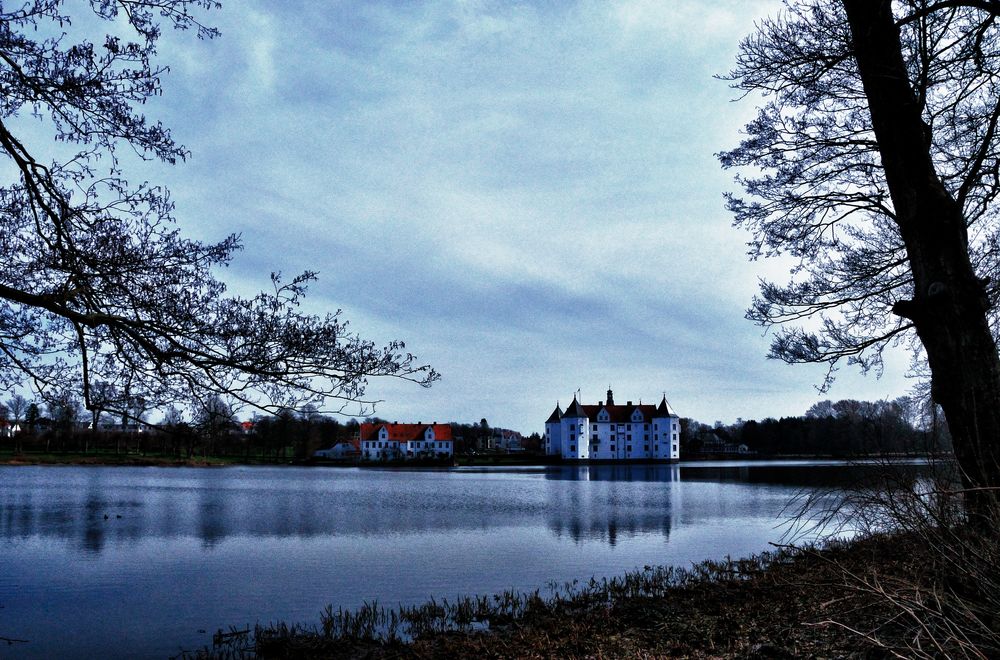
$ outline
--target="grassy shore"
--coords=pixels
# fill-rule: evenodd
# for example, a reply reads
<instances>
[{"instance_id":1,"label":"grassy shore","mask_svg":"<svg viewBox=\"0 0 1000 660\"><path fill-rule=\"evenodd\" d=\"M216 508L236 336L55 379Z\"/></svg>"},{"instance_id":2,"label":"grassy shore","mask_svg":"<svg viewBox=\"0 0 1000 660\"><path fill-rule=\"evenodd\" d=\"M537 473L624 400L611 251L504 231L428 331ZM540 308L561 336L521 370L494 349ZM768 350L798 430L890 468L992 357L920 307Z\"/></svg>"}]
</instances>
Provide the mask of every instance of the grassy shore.
<instances>
[{"instance_id":1,"label":"grassy shore","mask_svg":"<svg viewBox=\"0 0 1000 660\"><path fill-rule=\"evenodd\" d=\"M169 455L104 452L82 453L40 453L29 452L16 454L10 453L0 453L0 465L90 465L129 466L190 467L205 467L250 464L276 464L272 461L248 460L242 457L225 457L203 456L181 457Z\"/></svg>"},{"instance_id":2,"label":"grassy shore","mask_svg":"<svg viewBox=\"0 0 1000 660\"><path fill-rule=\"evenodd\" d=\"M742 560L703 563L687 569L653 567L615 579L594 580L584 585L566 585L552 593L505 594L389 610L373 605L351 612L327 610L316 627L274 625L217 637L218 645L202 654L211 657L306 658L421 658L472 657L495 658L607 658L630 657L757 658L889 658L894 650L907 658L908 631L886 600L861 587L864 579L884 583L914 583L927 578L923 545L913 538L890 537L831 545L821 550L778 550Z\"/></svg>"}]
</instances>

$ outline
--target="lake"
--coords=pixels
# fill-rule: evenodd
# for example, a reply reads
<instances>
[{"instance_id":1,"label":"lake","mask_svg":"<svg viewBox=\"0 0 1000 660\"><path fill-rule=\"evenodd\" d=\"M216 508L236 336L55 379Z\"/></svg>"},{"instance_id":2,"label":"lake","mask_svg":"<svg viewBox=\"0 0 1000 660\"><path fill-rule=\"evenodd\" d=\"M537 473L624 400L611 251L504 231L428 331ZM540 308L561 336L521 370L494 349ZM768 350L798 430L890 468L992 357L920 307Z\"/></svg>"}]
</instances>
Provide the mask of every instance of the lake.
<instances>
[{"instance_id":1,"label":"lake","mask_svg":"<svg viewBox=\"0 0 1000 660\"><path fill-rule=\"evenodd\" d=\"M0 650L0 657L167 657L210 644L214 630L268 621L316 622L324 605L355 607L368 600L390 605L506 590L546 590L550 583L615 575L650 564L688 565L701 559L755 554L782 538L785 507L795 494L839 483L858 470L836 462L790 461L571 467L403 469L264 467L198 468L0 467L0 636L30 641Z\"/></svg>"}]
</instances>

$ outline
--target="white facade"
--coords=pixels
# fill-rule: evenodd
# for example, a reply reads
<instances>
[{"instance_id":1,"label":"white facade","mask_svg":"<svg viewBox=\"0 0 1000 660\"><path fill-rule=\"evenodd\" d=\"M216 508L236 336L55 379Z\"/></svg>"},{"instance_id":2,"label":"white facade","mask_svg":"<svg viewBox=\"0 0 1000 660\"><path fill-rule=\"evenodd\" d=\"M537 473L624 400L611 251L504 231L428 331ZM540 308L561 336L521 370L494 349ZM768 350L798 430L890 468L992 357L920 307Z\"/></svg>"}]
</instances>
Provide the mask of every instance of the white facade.
<instances>
[{"instance_id":1,"label":"white facade","mask_svg":"<svg viewBox=\"0 0 1000 660\"><path fill-rule=\"evenodd\" d=\"M623 405L614 404L612 391L608 389L608 401L592 405L582 405L575 399L564 413L558 406L546 422L544 443L546 454L570 460L597 460L604 461L627 460L679 460L679 417L671 408L664 397L658 406L639 404L635 405L630 401Z\"/></svg>"},{"instance_id":2,"label":"white facade","mask_svg":"<svg viewBox=\"0 0 1000 660\"><path fill-rule=\"evenodd\" d=\"M426 458L447 459L453 456L454 448L450 430L446 425L402 424L393 423L373 425L363 423L360 434L359 443L362 460L374 461L379 460L406 460Z\"/></svg>"}]
</instances>

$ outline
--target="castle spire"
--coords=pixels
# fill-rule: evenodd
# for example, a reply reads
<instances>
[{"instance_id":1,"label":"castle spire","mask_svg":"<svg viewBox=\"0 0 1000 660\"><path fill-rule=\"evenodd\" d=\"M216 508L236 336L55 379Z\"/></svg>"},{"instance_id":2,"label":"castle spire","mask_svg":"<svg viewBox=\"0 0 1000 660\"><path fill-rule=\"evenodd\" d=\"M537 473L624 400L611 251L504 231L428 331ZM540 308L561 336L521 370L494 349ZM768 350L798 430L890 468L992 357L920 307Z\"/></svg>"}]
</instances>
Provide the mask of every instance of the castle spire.
<instances>
[{"instance_id":1,"label":"castle spire","mask_svg":"<svg viewBox=\"0 0 1000 660\"><path fill-rule=\"evenodd\" d=\"M607 405L609 406L614 406L613 393L611 388L609 384L609 388L607 391Z\"/></svg>"}]
</instances>

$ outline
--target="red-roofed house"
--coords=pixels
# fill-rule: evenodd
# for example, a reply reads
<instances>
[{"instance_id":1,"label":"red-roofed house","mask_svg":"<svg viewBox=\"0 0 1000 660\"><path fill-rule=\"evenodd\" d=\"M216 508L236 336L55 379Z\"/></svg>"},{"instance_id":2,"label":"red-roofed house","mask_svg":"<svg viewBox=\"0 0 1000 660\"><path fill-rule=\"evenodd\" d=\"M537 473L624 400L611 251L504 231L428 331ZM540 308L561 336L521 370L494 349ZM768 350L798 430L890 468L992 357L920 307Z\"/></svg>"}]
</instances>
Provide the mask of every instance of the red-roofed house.
<instances>
[{"instance_id":1,"label":"red-roofed house","mask_svg":"<svg viewBox=\"0 0 1000 660\"><path fill-rule=\"evenodd\" d=\"M422 458L452 458L454 451L451 426L447 424L424 424L419 422L415 424L384 423L374 424L365 423L360 426L359 441L362 460L408 460Z\"/></svg>"}]
</instances>

